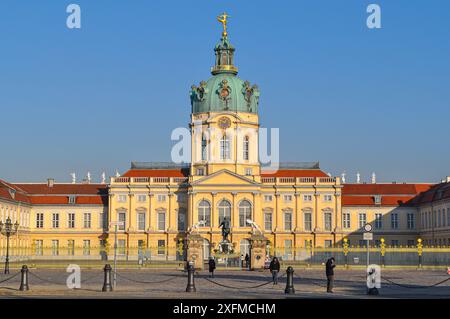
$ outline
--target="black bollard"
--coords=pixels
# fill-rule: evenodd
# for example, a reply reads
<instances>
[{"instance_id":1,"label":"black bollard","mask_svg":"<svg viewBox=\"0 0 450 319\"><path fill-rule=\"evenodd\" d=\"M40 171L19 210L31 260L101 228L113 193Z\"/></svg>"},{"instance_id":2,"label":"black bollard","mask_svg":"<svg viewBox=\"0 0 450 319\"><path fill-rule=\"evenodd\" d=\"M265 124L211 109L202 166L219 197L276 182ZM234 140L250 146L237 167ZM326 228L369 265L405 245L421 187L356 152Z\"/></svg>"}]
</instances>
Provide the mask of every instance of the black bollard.
<instances>
[{"instance_id":1,"label":"black bollard","mask_svg":"<svg viewBox=\"0 0 450 319\"><path fill-rule=\"evenodd\" d=\"M196 289L194 281L194 274L195 270L194 266L189 264L188 267L188 281L186 289L186 292L196 292Z\"/></svg>"},{"instance_id":2,"label":"black bollard","mask_svg":"<svg viewBox=\"0 0 450 319\"><path fill-rule=\"evenodd\" d=\"M27 291L29 290L28 277L28 269L26 265L23 265L21 271L21 281L19 289L21 291Z\"/></svg>"},{"instance_id":3,"label":"black bollard","mask_svg":"<svg viewBox=\"0 0 450 319\"><path fill-rule=\"evenodd\" d=\"M286 271L287 275L287 279L285 291L285 294L294 294L295 292L293 281L293 279L294 269L290 266L289 266Z\"/></svg>"},{"instance_id":4,"label":"black bollard","mask_svg":"<svg viewBox=\"0 0 450 319\"><path fill-rule=\"evenodd\" d=\"M111 271L112 269L110 265L108 264L106 264L104 268L104 282L102 290L104 292L108 292L113 291L113 288L111 282Z\"/></svg>"}]
</instances>

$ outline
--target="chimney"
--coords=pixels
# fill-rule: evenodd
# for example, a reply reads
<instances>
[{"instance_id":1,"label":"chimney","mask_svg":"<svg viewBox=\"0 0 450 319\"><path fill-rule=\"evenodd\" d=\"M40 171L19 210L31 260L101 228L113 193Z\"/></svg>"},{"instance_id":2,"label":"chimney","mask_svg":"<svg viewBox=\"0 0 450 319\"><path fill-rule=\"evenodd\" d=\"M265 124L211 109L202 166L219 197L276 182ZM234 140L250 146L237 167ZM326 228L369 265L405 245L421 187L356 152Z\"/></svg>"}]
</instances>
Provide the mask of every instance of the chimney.
<instances>
[{"instance_id":1,"label":"chimney","mask_svg":"<svg viewBox=\"0 0 450 319\"><path fill-rule=\"evenodd\" d=\"M54 186L54 179L52 178L48 178L47 181L47 185L50 189L51 188Z\"/></svg>"}]
</instances>

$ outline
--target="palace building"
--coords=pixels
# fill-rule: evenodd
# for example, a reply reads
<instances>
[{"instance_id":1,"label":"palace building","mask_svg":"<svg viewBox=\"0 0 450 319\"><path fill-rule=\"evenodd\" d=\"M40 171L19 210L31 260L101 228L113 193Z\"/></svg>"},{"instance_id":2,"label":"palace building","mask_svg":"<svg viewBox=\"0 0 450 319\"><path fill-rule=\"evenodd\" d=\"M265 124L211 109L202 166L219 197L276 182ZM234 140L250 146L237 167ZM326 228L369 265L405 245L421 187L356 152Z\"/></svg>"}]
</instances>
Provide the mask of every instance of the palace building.
<instances>
[{"instance_id":1,"label":"palace building","mask_svg":"<svg viewBox=\"0 0 450 319\"><path fill-rule=\"evenodd\" d=\"M344 237L353 245L364 245L362 238L363 227L367 222L373 225L375 245L383 238L391 246L414 246L421 236L428 245L450 245L450 179L438 184L366 183L351 184L343 182L341 178L329 176L321 170L318 163L280 163L276 171L261 166L259 156L259 88L238 78L238 69L234 64L234 50L225 27L221 39L214 49L215 59L210 78L190 90L191 112L189 127L191 131L191 162L186 164L133 162L130 169L120 176L112 177L109 184L74 183L63 184L50 180L41 184L0 182L0 220L5 223L8 217L19 224L18 232L11 238L13 248L28 249L36 256L95 258L109 256L116 237L120 255L134 256L143 251L149 251L150 258L185 259L186 238L194 229L203 241L203 259L214 254L222 237L220 224L226 217L230 222L230 241L238 255L249 253L256 224L266 241L267 255L277 255L287 259L295 259L299 250L308 247L330 247L341 245ZM0 247L5 247L5 238L1 237Z\"/></svg>"}]
</instances>

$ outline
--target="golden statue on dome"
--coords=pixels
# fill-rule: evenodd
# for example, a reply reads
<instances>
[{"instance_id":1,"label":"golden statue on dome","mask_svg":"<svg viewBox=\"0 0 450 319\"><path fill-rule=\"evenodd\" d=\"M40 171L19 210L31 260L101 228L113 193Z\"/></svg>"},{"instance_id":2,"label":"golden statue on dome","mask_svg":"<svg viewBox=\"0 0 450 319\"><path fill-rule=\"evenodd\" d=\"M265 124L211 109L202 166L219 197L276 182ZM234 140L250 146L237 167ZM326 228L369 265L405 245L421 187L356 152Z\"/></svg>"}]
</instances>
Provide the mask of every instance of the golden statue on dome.
<instances>
[{"instance_id":1,"label":"golden statue on dome","mask_svg":"<svg viewBox=\"0 0 450 319\"><path fill-rule=\"evenodd\" d=\"M223 37L227 37L227 21L230 17L225 11L222 15L217 17L217 20L222 23L223 27L223 30L222 35Z\"/></svg>"}]
</instances>

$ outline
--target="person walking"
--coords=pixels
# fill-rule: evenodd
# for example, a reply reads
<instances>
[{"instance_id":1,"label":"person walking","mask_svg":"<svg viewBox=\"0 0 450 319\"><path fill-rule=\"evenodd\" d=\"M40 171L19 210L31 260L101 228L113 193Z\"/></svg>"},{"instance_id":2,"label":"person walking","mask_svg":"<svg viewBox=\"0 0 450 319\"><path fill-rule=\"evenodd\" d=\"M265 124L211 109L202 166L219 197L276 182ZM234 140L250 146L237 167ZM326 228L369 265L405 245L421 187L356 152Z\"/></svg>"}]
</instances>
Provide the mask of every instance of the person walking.
<instances>
[{"instance_id":1,"label":"person walking","mask_svg":"<svg viewBox=\"0 0 450 319\"><path fill-rule=\"evenodd\" d=\"M334 269L336 266L334 257L332 257L328 259L326 263L326 267L327 287L327 293L333 293L334 272Z\"/></svg>"},{"instance_id":2,"label":"person walking","mask_svg":"<svg viewBox=\"0 0 450 319\"><path fill-rule=\"evenodd\" d=\"M209 268L210 278L214 278L214 271L216 267L216 265L215 261L213 257L210 257L209 262L208 261Z\"/></svg>"},{"instance_id":3,"label":"person walking","mask_svg":"<svg viewBox=\"0 0 450 319\"><path fill-rule=\"evenodd\" d=\"M249 267L249 263L250 259L248 252L245 256L245 266L248 270Z\"/></svg>"},{"instance_id":4,"label":"person walking","mask_svg":"<svg viewBox=\"0 0 450 319\"><path fill-rule=\"evenodd\" d=\"M278 283L278 273L280 270L280 264L277 257L274 257L271 262L269 268L272 274L273 285L277 285Z\"/></svg>"}]
</instances>

